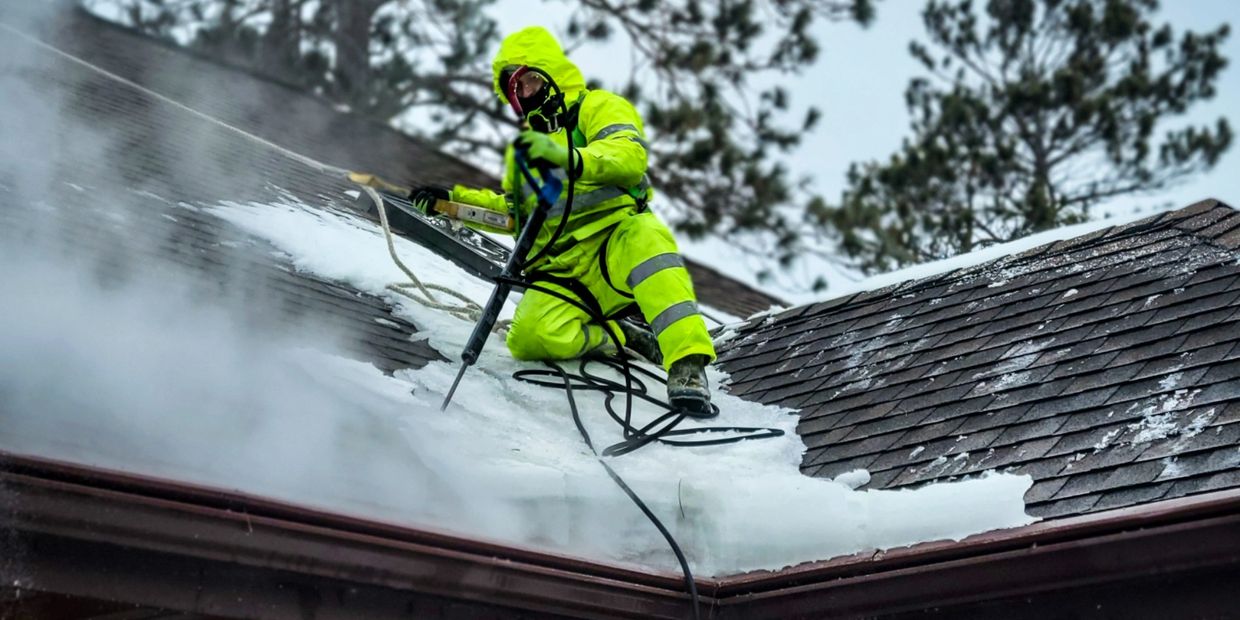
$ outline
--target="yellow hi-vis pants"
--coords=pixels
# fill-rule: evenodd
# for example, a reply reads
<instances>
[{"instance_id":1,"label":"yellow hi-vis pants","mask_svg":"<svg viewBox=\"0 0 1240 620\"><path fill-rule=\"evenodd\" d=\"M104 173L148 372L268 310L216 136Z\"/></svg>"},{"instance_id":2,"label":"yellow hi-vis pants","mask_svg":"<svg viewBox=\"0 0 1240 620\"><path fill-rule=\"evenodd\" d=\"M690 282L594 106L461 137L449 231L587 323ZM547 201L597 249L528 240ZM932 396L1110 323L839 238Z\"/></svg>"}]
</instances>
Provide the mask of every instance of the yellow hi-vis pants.
<instances>
[{"instance_id":1,"label":"yellow hi-vis pants","mask_svg":"<svg viewBox=\"0 0 1240 620\"><path fill-rule=\"evenodd\" d=\"M670 231L652 212L643 212L624 219L611 230L581 241L553 259L543 270L555 276L577 280L593 294L605 314L609 315L635 300L647 322L655 330L666 368L675 361L692 354L705 354L713 361L716 355L703 318L698 310L691 280ZM528 289L518 304L507 337L507 345L514 358L525 360L561 360L579 357L609 341L603 326L595 323L585 311L551 295ZM566 288L549 282L537 283L575 299L579 296ZM604 278L599 253L605 240L607 244L605 262L611 286ZM612 285L634 297L632 301L613 289ZM611 327L623 341L623 336L612 322Z\"/></svg>"}]
</instances>

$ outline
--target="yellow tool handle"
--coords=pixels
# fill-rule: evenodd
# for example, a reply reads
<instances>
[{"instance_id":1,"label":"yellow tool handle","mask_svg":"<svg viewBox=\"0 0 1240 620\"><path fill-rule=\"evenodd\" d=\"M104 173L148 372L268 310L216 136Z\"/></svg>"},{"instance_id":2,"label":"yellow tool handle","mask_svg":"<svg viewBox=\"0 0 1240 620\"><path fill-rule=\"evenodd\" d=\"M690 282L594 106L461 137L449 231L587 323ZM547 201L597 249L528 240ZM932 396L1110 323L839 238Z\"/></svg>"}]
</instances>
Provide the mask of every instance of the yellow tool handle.
<instances>
[{"instance_id":1,"label":"yellow tool handle","mask_svg":"<svg viewBox=\"0 0 1240 620\"><path fill-rule=\"evenodd\" d=\"M472 205L443 200L437 200L433 207L434 212L451 218L480 224L508 231L514 230L515 225L513 218L505 214L480 208ZM349 181L365 186L402 196L407 196L412 192L410 188L397 185L389 182L376 175L368 173L348 172Z\"/></svg>"},{"instance_id":2,"label":"yellow tool handle","mask_svg":"<svg viewBox=\"0 0 1240 620\"><path fill-rule=\"evenodd\" d=\"M513 218L506 214L461 203L443 200L437 200L433 206L434 212L459 220L472 222L508 231L513 230L514 226Z\"/></svg>"}]
</instances>

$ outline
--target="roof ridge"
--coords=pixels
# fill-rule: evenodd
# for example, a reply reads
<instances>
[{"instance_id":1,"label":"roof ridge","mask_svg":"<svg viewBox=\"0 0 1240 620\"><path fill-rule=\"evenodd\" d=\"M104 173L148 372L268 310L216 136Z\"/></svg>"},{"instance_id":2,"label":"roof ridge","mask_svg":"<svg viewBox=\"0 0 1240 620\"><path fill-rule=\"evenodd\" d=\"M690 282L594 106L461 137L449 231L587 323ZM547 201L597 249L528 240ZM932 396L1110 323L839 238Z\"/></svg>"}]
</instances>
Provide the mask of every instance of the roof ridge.
<instances>
[{"instance_id":1,"label":"roof ridge","mask_svg":"<svg viewBox=\"0 0 1240 620\"><path fill-rule=\"evenodd\" d=\"M772 316L757 317L742 325L742 329L753 327L756 323L772 319L771 323L788 324L781 319L792 318L795 314L804 319L821 314L824 310L857 304L875 304L903 295L914 294L937 286L954 284L972 276L984 274L998 267L1014 267L1028 264L1035 260L1055 257L1080 249L1089 243L1117 241L1173 227L1188 235L1229 251L1240 251L1240 225L1238 221L1235 229L1228 228L1214 236L1201 235L1196 229L1179 227L1175 225L1203 215L1217 208L1240 214L1236 209L1216 199L1209 198L1179 209L1164 211L1135 221L1103 228L1071 238L1051 241L1017 253L997 257L975 265L961 267L933 275L905 280L875 289L851 293L835 298L797 306ZM808 308L819 306L818 311L807 313ZM1227 241L1219 244L1219 239L1225 237Z\"/></svg>"}]
</instances>

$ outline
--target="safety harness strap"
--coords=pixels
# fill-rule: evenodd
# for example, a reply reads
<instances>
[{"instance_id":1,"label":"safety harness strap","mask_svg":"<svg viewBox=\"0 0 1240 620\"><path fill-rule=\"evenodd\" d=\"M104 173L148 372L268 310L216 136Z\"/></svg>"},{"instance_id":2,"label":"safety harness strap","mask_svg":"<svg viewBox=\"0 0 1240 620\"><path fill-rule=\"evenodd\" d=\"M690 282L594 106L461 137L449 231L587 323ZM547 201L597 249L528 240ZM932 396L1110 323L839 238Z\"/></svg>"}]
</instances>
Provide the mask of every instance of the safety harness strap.
<instances>
[{"instance_id":1,"label":"safety harness strap","mask_svg":"<svg viewBox=\"0 0 1240 620\"><path fill-rule=\"evenodd\" d=\"M581 214L609 200L625 195L629 195L644 204L644 197L650 186L650 181L644 174L639 184L630 188L623 188L616 186L603 187L592 191L575 194L573 201L573 211L577 214ZM555 203L548 213L548 218L561 217L565 213L566 196L561 196Z\"/></svg>"},{"instance_id":2,"label":"safety harness strap","mask_svg":"<svg viewBox=\"0 0 1240 620\"><path fill-rule=\"evenodd\" d=\"M548 274L544 272L535 272L527 274L526 280L532 283L547 282L563 287L575 295L593 312L599 316L604 316L601 305L597 299L584 284L577 280Z\"/></svg>"}]
</instances>

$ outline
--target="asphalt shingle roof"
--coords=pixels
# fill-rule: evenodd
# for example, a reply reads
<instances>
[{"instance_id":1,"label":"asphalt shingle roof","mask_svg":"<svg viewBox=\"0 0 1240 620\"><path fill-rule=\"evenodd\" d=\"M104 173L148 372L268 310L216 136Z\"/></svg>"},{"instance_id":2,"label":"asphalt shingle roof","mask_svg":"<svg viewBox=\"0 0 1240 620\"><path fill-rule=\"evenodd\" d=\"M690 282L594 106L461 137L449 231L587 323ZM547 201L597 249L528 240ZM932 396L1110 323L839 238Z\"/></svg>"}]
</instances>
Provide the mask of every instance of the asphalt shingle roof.
<instances>
[{"instance_id":1,"label":"asphalt shingle roof","mask_svg":"<svg viewBox=\"0 0 1240 620\"><path fill-rule=\"evenodd\" d=\"M795 309L746 323L721 350L720 365L732 375L729 390L750 399L800 409L799 430L808 446L801 469L809 475L831 477L855 468L867 468L873 476L868 488L902 488L995 470L1029 473L1036 481L1026 497L1030 514L1046 517L1073 515L1240 486L1240 212L1211 199L1177 211L1044 246L973 267Z\"/></svg>"}]
</instances>

